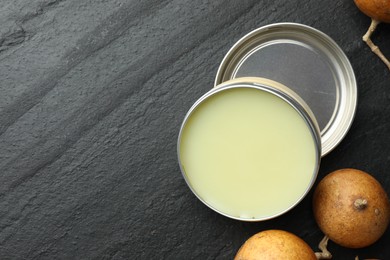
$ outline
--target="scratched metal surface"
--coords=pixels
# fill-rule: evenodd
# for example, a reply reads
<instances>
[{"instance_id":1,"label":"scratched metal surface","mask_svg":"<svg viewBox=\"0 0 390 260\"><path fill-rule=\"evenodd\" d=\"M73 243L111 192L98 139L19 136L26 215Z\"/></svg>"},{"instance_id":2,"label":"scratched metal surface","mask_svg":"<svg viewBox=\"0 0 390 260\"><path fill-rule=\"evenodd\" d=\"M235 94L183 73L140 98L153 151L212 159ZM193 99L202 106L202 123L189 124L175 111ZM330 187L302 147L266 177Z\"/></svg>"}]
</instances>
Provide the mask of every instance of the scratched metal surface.
<instances>
[{"instance_id":1,"label":"scratched metal surface","mask_svg":"<svg viewBox=\"0 0 390 260\"><path fill-rule=\"evenodd\" d=\"M240 246L251 234L270 228L284 229L301 236L314 250L323 235L313 219L311 204L312 192L292 211L273 220L257 223L248 223L231 220L215 213L198 201L185 184L177 164L176 141L181 122L186 112L195 100L212 87L219 63L232 44L251 30L275 22L297 22L312 26L331 36L345 52L351 62L357 76L359 101L355 120L349 133L336 149L323 159L318 180L331 171L348 166L371 172L390 193L390 72L361 40L370 22L354 5L352 0L335 1L257 1L251 0L237 1L167 0L163 1L87 0L1 0L0 5L0 259L232 259ZM329 248L335 259L373 258L390 259L390 234L389 230L377 243L368 248L357 250L343 248L331 242ZM382 24L373 40L390 56L390 26Z\"/></svg>"}]
</instances>

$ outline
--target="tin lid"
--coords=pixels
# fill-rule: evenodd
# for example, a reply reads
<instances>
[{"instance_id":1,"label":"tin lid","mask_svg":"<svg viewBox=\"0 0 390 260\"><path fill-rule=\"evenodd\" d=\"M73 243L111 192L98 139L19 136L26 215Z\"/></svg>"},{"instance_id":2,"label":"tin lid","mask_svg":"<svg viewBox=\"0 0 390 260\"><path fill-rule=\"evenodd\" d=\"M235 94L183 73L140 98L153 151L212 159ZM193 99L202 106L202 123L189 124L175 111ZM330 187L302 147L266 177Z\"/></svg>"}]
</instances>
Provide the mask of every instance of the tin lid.
<instances>
[{"instance_id":1,"label":"tin lid","mask_svg":"<svg viewBox=\"0 0 390 260\"><path fill-rule=\"evenodd\" d=\"M230 79L245 77L258 77L267 78L282 83L297 93L309 106L316 118L321 132L322 150L322 157L336 147L345 136L351 125L355 114L357 102L357 86L353 69L347 57L338 45L327 35L309 26L293 23L278 23L262 27L251 32L239 40L228 52L221 63L216 76L215 86Z\"/></svg>"}]
</instances>

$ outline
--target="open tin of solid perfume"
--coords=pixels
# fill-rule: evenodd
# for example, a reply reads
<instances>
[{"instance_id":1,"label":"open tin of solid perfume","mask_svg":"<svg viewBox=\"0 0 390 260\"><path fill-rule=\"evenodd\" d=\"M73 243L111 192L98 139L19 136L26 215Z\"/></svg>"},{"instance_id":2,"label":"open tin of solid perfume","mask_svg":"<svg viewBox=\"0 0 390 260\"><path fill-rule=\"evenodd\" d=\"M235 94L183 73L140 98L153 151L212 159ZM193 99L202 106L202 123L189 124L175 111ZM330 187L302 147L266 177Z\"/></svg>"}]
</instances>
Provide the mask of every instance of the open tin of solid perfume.
<instances>
[{"instance_id":1,"label":"open tin of solid perfume","mask_svg":"<svg viewBox=\"0 0 390 260\"><path fill-rule=\"evenodd\" d=\"M248 221L262 221L282 215L297 205L308 193L316 179L322 157L334 149L347 133L354 118L357 101L357 87L353 70L345 54L331 38L316 29L304 25L292 23L279 23L262 27L244 36L231 48L221 63L216 77L215 86L196 101L185 116L179 133L177 149L179 163L182 174L191 191L207 206L220 214L234 219Z\"/></svg>"},{"instance_id":2,"label":"open tin of solid perfume","mask_svg":"<svg viewBox=\"0 0 390 260\"><path fill-rule=\"evenodd\" d=\"M221 63L216 76L215 86L227 80L242 77L258 77L267 78L282 83L297 93L309 106L315 115L321 131L322 147L322 156L326 155L339 144L349 130L354 117L357 103L357 88L356 81L352 66L343 51L330 37L316 29L305 25L293 23L278 23L265 26L251 32L240 39L228 52Z\"/></svg>"}]
</instances>

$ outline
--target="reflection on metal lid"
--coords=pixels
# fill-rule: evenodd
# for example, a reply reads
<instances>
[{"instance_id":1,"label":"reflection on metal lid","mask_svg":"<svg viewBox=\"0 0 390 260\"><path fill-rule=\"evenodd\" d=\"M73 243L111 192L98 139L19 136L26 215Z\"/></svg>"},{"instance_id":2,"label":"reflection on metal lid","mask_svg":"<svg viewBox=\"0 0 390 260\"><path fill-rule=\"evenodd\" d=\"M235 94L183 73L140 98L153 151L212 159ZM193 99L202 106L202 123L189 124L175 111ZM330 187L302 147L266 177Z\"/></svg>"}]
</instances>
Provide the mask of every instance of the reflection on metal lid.
<instances>
[{"instance_id":1,"label":"reflection on metal lid","mask_svg":"<svg viewBox=\"0 0 390 260\"><path fill-rule=\"evenodd\" d=\"M229 51L223 60L217 73L215 86L230 79L250 76L267 78L281 83L287 86L297 93L309 106L315 115L321 131L322 147L322 155L324 156L337 146L349 129L355 114L357 99L357 87L353 70L346 56L337 44L327 35L311 27L294 23L279 23L265 26L251 32L239 40Z\"/></svg>"}]
</instances>

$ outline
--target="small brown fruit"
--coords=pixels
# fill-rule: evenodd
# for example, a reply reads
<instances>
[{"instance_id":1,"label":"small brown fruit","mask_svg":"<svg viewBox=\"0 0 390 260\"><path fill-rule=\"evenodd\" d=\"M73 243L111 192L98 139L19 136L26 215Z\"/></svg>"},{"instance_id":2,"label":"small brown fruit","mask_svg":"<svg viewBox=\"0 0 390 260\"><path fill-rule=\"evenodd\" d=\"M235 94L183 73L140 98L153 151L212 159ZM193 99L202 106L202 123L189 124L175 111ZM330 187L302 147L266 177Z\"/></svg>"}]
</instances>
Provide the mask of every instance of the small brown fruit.
<instances>
[{"instance_id":1,"label":"small brown fruit","mask_svg":"<svg viewBox=\"0 0 390 260\"><path fill-rule=\"evenodd\" d=\"M258 233L249 238L240 248L234 259L237 260L254 260L258 259L265 260L277 259L306 260L315 260L317 259L315 254L308 244L300 238L290 232L279 230L266 230Z\"/></svg>"},{"instance_id":2,"label":"small brown fruit","mask_svg":"<svg viewBox=\"0 0 390 260\"><path fill-rule=\"evenodd\" d=\"M321 230L334 242L342 246L352 248L360 248L368 246L377 241L384 233L389 223L390 217L390 206L387 194L377 180L369 174L359 170L353 169L343 169L332 172L323 178L316 188L313 199L313 206L314 216Z\"/></svg>"},{"instance_id":3,"label":"small brown fruit","mask_svg":"<svg viewBox=\"0 0 390 260\"><path fill-rule=\"evenodd\" d=\"M371 49L387 66L390 71L390 62L380 50L379 47L374 44L371 39L371 35L373 34L377 27L381 22L390 23L390 0L354 0L357 7L365 14L371 18L371 23L367 32L363 37L363 41L367 43L367 44Z\"/></svg>"},{"instance_id":4,"label":"small brown fruit","mask_svg":"<svg viewBox=\"0 0 390 260\"><path fill-rule=\"evenodd\" d=\"M378 21L383 22L390 23L390 1L386 0L354 0L354 1L357 6L363 13L372 18Z\"/></svg>"}]
</instances>

